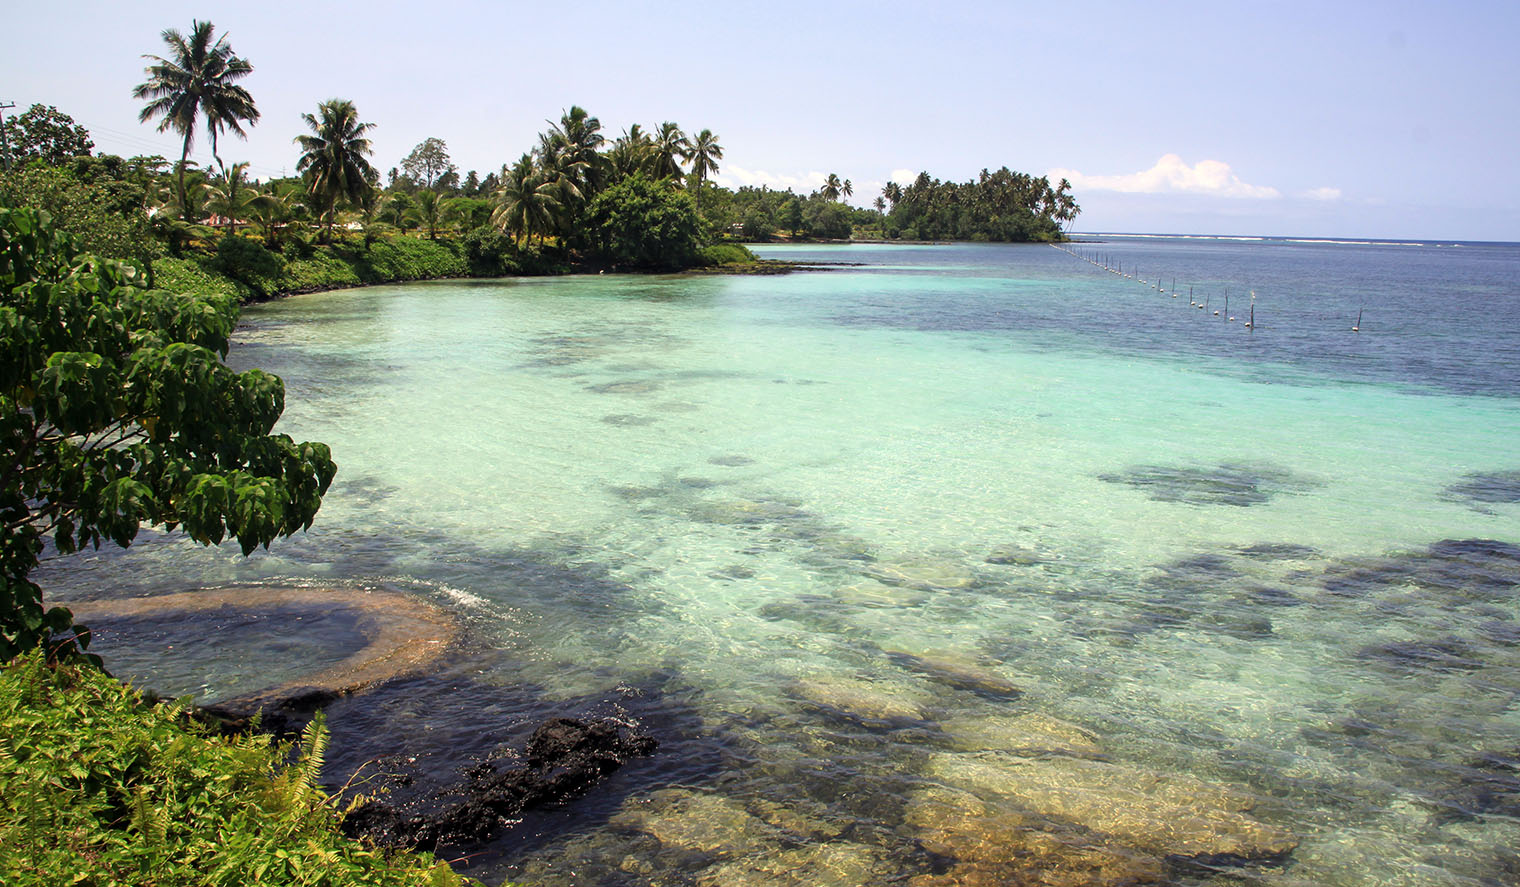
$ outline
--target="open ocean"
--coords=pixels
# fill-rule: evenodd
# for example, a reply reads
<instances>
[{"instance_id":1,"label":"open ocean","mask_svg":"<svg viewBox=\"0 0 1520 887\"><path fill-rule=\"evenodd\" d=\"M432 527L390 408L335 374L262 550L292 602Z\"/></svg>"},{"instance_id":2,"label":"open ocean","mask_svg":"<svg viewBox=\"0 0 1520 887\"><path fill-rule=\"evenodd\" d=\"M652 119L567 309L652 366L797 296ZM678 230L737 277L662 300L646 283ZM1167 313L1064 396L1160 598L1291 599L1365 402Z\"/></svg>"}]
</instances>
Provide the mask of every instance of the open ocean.
<instances>
[{"instance_id":1,"label":"open ocean","mask_svg":"<svg viewBox=\"0 0 1520 887\"><path fill-rule=\"evenodd\" d=\"M400 753L418 758L413 793L432 791L474 759L517 747L548 716L609 713L639 721L662 745L566 808L535 813L469 858L468 875L540 885L1180 884L1467 887L1520 882L1520 244L1086 235L1068 246L766 246L762 256L835 265L785 276L581 277L437 282L306 295L246 309L230 363L278 372L289 386L284 432L330 443L341 472L311 531L249 558L150 532L129 553L102 550L50 563L38 579L59 600L263 583L403 590L458 613L469 639L443 672L334 704L328 775L338 785L365 760ZM187 625L102 625L97 647L117 674L208 701L295 677L356 641L349 626L226 614ZM1082 257L1120 264L1140 281L1105 271Z\"/></svg>"}]
</instances>

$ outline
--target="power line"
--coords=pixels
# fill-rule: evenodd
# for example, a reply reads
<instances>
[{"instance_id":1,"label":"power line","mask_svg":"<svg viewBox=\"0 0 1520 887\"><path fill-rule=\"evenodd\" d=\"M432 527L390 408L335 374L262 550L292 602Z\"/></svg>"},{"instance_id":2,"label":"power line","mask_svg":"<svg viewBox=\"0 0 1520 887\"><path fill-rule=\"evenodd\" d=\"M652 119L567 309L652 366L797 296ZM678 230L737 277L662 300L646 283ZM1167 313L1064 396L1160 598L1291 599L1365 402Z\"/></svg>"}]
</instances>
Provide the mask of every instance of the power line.
<instances>
[{"instance_id":1,"label":"power line","mask_svg":"<svg viewBox=\"0 0 1520 887\"><path fill-rule=\"evenodd\" d=\"M103 147L122 147L136 153L147 153L166 157L174 153L166 143L168 139L160 141L144 135L125 132L107 127L91 127L89 130L93 139ZM284 171L275 167L250 163L249 169L263 177L283 177Z\"/></svg>"}]
</instances>

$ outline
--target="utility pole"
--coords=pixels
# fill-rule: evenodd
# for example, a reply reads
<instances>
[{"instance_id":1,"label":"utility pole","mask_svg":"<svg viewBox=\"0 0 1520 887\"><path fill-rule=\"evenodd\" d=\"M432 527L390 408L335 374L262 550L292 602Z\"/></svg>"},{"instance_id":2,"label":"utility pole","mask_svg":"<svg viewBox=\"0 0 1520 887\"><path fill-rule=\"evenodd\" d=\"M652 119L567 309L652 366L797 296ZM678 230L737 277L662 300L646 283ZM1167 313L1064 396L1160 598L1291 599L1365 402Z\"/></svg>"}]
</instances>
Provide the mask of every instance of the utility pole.
<instances>
[{"instance_id":1,"label":"utility pole","mask_svg":"<svg viewBox=\"0 0 1520 887\"><path fill-rule=\"evenodd\" d=\"M8 141L8 133L4 124L4 110L14 108L14 102L0 104L0 162L7 173L11 168L11 162Z\"/></svg>"}]
</instances>

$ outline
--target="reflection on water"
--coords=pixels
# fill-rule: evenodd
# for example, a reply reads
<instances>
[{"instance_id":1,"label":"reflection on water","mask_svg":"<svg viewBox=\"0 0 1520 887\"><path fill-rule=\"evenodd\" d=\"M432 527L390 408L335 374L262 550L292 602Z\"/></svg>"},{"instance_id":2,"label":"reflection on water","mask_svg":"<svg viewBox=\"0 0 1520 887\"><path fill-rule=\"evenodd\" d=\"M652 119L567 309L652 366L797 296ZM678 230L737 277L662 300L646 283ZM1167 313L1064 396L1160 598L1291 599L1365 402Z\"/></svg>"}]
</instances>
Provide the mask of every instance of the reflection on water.
<instances>
[{"instance_id":1,"label":"reflection on water","mask_svg":"<svg viewBox=\"0 0 1520 887\"><path fill-rule=\"evenodd\" d=\"M539 812L472 860L471 875L539 884L1054 884L1474 885L1514 882L1520 841L1520 549L1511 477L1520 419L1504 356L1478 355L1461 385L1449 369L1493 338L1443 315L1421 340L1415 291L1388 292L1379 317L1401 334L1332 345L1305 320L1266 329L1238 350L1185 311L1181 320L1055 249L850 250L893 265L787 277L535 280L391 287L302 297L250 309L232 359L281 372L291 391L284 431L332 443L341 474L312 531L247 559L151 533L127 556L101 550L50 565L42 580L59 597L176 592L203 585L276 580L403 589L458 612L470 637L449 670L334 707L334 781L375 756L416 755L417 791L436 789L472 759L509 753L544 717L596 713L640 719L663 746L569 809ZM161 643L141 625L131 672L170 692L203 692L202 670L259 672L299 643L347 643L342 625L289 623L253 634L232 623L209 631L228 640L155 665ZM1327 308L1318 251L1294 260L1271 247L1132 244L1223 286L1230 267L1306 319ZM1336 285L1353 288L1397 284L1376 247L1336 247ZM1072 305L1114 304L1116 317L1072 317ZM1471 278L1489 280L1485 253Z\"/></svg>"}]
</instances>

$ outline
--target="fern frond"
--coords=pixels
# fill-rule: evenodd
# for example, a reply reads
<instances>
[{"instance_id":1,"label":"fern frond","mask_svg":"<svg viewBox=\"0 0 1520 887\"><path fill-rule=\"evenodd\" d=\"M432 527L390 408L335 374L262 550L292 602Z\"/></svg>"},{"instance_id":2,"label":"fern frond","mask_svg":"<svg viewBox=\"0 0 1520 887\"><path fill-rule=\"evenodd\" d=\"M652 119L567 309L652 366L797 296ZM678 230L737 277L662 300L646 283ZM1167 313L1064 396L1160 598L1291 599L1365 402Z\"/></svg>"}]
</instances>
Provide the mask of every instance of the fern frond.
<instances>
[{"instance_id":1,"label":"fern frond","mask_svg":"<svg viewBox=\"0 0 1520 887\"><path fill-rule=\"evenodd\" d=\"M325 719L322 713L318 712L302 731L300 760L293 766L296 771L295 791L303 795L309 793L316 783L324 764L329 735L325 729Z\"/></svg>"}]
</instances>

